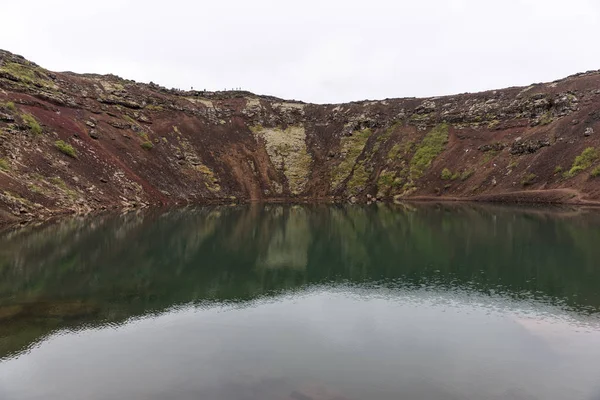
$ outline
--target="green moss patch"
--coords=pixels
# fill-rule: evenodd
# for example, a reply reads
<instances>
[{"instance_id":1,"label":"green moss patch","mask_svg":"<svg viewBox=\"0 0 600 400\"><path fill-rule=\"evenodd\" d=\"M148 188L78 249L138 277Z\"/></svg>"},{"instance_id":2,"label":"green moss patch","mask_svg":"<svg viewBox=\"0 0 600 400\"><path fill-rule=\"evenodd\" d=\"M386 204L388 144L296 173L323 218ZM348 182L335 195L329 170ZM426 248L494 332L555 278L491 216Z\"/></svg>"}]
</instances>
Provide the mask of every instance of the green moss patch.
<instances>
[{"instance_id":1,"label":"green moss patch","mask_svg":"<svg viewBox=\"0 0 600 400\"><path fill-rule=\"evenodd\" d=\"M59 140L55 142L55 147L62 153L72 158L77 158L77 154L74 148L69 144L61 140Z\"/></svg>"},{"instance_id":2,"label":"green moss patch","mask_svg":"<svg viewBox=\"0 0 600 400\"><path fill-rule=\"evenodd\" d=\"M532 173L528 173L530 174L527 174L522 178L521 183L524 186L528 186L534 183L534 182L537 177L538 176Z\"/></svg>"},{"instance_id":3,"label":"green moss patch","mask_svg":"<svg viewBox=\"0 0 600 400\"><path fill-rule=\"evenodd\" d=\"M21 117L23 120L34 134L38 135L42 133L42 129L39 123L32 114L23 114Z\"/></svg>"},{"instance_id":4,"label":"green moss patch","mask_svg":"<svg viewBox=\"0 0 600 400\"><path fill-rule=\"evenodd\" d=\"M8 161L9 160L3 159L5 158L0 158L0 170L5 171L9 171L10 169L10 165Z\"/></svg>"},{"instance_id":5,"label":"green moss patch","mask_svg":"<svg viewBox=\"0 0 600 400\"><path fill-rule=\"evenodd\" d=\"M341 154L342 158L339 164L333 167L331 172L332 184L333 189L337 187L351 174L356 161L362 153L368 140L372 133L370 129L365 129L355 133L351 136L341 138Z\"/></svg>"},{"instance_id":6,"label":"green moss patch","mask_svg":"<svg viewBox=\"0 0 600 400\"><path fill-rule=\"evenodd\" d=\"M418 146L414 155L410 163L410 174L413 179L417 179L421 177L431 165L434 159L443 151L448 140L448 124L441 124L434 128L426 135Z\"/></svg>"},{"instance_id":7,"label":"green moss patch","mask_svg":"<svg viewBox=\"0 0 600 400\"><path fill-rule=\"evenodd\" d=\"M16 80L22 83L48 87L53 85L52 81L48 77L42 68L36 66L31 64L22 64L13 62L9 62L0 66L0 71L1 71L11 76Z\"/></svg>"},{"instance_id":8,"label":"green moss patch","mask_svg":"<svg viewBox=\"0 0 600 400\"><path fill-rule=\"evenodd\" d=\"M277 128L266 128L259 125L250 128L257 139L259 138L263 140L265 144L265 148L273 165L284 174L287 180L291 194L299 194L303 192L308 180L312 163L312 158L308 152L306 144L306 133L304 127L295 126L291 126L284 130Z\"/></svg>"},{"instance_id":9,"label":"green moss patch","mask_svg":"<svg viewBox=\"0 0 600 400\"><path fill-rule=\"evenodd\" d=\"M592 166L600 157L599 153L596 149L592 147L587 147L582 153L582 154L576 157L570 170L565 173L565 177L573 177Z\"/></svg>"}]
</instances>

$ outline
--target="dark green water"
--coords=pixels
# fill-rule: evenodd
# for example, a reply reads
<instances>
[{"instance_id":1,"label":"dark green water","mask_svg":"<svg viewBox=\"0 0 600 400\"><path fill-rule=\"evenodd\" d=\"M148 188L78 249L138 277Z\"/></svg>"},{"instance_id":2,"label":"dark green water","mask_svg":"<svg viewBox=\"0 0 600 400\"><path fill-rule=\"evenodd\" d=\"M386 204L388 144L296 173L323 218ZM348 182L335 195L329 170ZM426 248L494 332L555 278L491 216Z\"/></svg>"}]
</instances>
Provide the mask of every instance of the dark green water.
<instances>
[{"instance_id":1,"label":"dark green water","mask_svg":"<svg viewBox=\"0 0 600 400\"><path fill-rule=\"evenodd\" d=\"M69 220L50 225L0 233L0 400L157 399L277 400L484 399L600 399L600 212L577 209L532 209L438 205L414 206L268 206L196 208Z\"/></svg>"}]
</instances>

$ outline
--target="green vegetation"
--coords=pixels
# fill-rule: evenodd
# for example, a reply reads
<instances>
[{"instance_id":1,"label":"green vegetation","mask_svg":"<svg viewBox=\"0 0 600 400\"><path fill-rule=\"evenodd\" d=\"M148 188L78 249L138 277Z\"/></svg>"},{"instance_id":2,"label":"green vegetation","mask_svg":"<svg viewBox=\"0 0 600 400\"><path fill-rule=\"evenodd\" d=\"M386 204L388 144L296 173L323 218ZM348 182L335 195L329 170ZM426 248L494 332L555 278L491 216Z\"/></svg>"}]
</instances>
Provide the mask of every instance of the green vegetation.
<instances>
[{"instance_id":1,"label":"green vegetation","mask_svg":"<svg viewBox=\"0 0 600 400\"><path fill-rule=\"evenodd\" d=\"M560 166L556 166L554 170L554 174L558 174L563 172L563 167L559 165Z\"/></svg>"},{"instance_id":2,"label":"green vegetation","mask_svg":"<svg viewBox=\"0 0 600 400\"><path fill-rule=\"evenodd\" d=\"M221 190L218 179L212 170L203 164L200 164L194 167L196 170L203 174L206 180L205 185L209 190L213 192L217 192Z\"/></svg>"},{"instance_id":3,"label":"green vegetation","mask_svg":"<svg viewBox=\"0 0 600 400\"><path fill-rule=\"evenodd\" d=\"M150 140L149 137L147 133L143 131L139 131L138 133L137 131L137 135L143 139L145 140L143 141L148 141Z\"/></svg>"},{"instance_id":4,"label":"green vegetation","mask_svg":"<svg viewBox=\"0 0 600 400\"><path fill-rule=\"evenodd\" d=\"M366 168L362 163L359 163L354 169L352 176L348 182L347 187L349 189L350 193L355 195L359 193L363 190L367 182L369 177L369 173Z\"/></svg>"},{"instance_id":5,"label":"green vegetation","mask_svg":"<svg viewBox=\"0 0 600 400\"><path fill-rule=\"evenodd\" d=\"M377 184L379 188L389 188L393 185L394 181L394 173L389 171L388 171L383 170L380 174L377 181Z\"/></svg>"},{"instance_id":6,"label":"green vegetation","mask_svg":"<svg viewBox=\"0 0 600 400\"><path fill-rule=\"evenodd\" d=\"M4 158L0 158L0 170L7 171L11 170L10 169L10 165L8 161Z\"/></svg>"},{"instance_id":7,"label":"green vegetation","mask_svg":"<svg viewBox=\"0 0 600 400\"><path fill-rule=\"evenodd\" d=\"M389 190L393 188L396 188L401 186L403 182L403 178L398 176L392 171L383 170L380 174L377 180L378 196L382 196L386 195Z\"/></svg>"},{"instance_id":8,"label":"green vegetation","mask_svg":"<svg viewBox=\"0 0 600 400\"><path fill-rule=\"evenodd\" d=\"M550 112L546 112L540 119L539 121L540 125L547 125L551 123L553 121L552 116Z\"/></svg>"},{"instance_id":9,"label":"green vegetation","mask_svg":"<svg viewBox=\"0 0 600 400\"><path fill-rule=\"evenodd\" d=\"M452 173L448 168L444 168L441 173L441 179L444 180L448 180L452 179L453 174Z\"/></svg>"},{"instance_id":10,"label":"green vegetation","mask_svg":"<svg viewBox=\"0 0 600 400\"><path fill-rule=\"evenodd\" d=\"M519 163L518 162L517 160L512 160L514 161L511 161L507 167L509 169L513 169L517 167Z\"/></svg>"},{"instance_id":11,"label":"green vegetation","mask_svg":"<svg viewBox=\"0 0 600 400\"><path fill-rule=\"evenodd\" d=\"M13 112L16 112L17 110L17 109L14 102L8 102L3 105L7 108L7 109Z\"/></svg>"},{"instance_id":12,"label":"green vegetation","mask_svg":"<svg viewBox=\"0 0 600 400\"><path fill-rule=\"evenodd\" d=\"M596 177L600 176L600 166L599 166L592 170L592 171L590 175L593 177Z\"/></svg>"},{"instance_id":13,"label":"green vegetation","mask_svg":"<svg viewBox=\"0 0 600 400\"><path fill-rule=\"evenodd\" d=\"M492 150L485 152L485 153L481 163L482 166L486 164L499 154L499 151L497 150Z\"/></svg>"},{"instance_id":14,"label":"green vegetation","mask_svg":"<svg viewBox=\"0 0 600 400\"><path fill-rule=\"evenodd\" d=\"M262 128L258 125L251 128L259 143L264 141L266 151L273 165L286 177L291 194L298 194L302 193L307 183L312 162L312 158L308 151L306 144L306 133L303 126L289 126L284 131L280 128ZM277 193L282 193L283 188L280 183L276 188Z\"/></svg>"},{"instance_id":15,"label":"green vegetation","mask_svg":"<svg viewBox=\"0 0 600 400\"><path fill-rule=\"evenodd\" d=\"M488 123L488 129L493 129L497 127L500 123L500 121L496 119L492 120Z\"/></svg>"},{"instance_id":16,"label":"green vegetation","mask_svg":"<svg viewBox=\"0 0 600 400\"><path fill-rule=\"evenodd\" d=\"M412 178L420 178L430 166L435 158L443 151L448 140L448 124L441 124L434 128L427 134L419 145L410 163L410 173Z\"/></svg>"},{"instance_id":17,"label":"green vegetation","mask_svg":"<svg viewBox=\"0 0 600 400\"><path fill-rule=\"evenodd\" d=\"M530 174L525 175L521 181L521 184L524 186L528 186L532 184L537 177L538 176L532 173L528 173Z\"/></svg>"},{"instance_id":18,"label":"green vegetation","mask_svg":"<svg viewBox=\"0 0 600 400\"><path fill-rule=\"evenodd\" d=\"M582 154L576 157L570 170L563 175L568 178L576 176L579 172L583 171L592 166L593 163L598 160L600 156L597 150L592 147L587 147L582 153Z\"/></svg>"},{"instance_id":19,"label":"green vegetation","mask_svg":"<svg viewBox=\"0 0 600 400\"><path fill-rule=\"evenodd\" d=\"M145 108L152 111L163 111L164 109L161 105L149 104L145 106Z\"/></svg>"},{"instance_id":20,"label":"green vegetation","mask_svg":"<svg viewBox=\"0 0 600 400\"><path fill-rule=\"evenodd\" d=\"M69 144L61 140L59 140L55 142L55 146L59 151L68 156L73 158L77 158L77 154L74 148Z\"/></svg>"},{"instance_id":21,"label":"green vegetation","mask_svg":"<svg viewBox=\"0 0 600 400\"><path fill-rule=\"evenodd\" d=\"M415 146L415 142L413 140L395 144L390 150L387 156L387 160L394 160L403 156L413 151Z\"/></svg>"},{"instance_id":22,"label":"green vegetation","mask_svg":"<svg viewBox=\"0 0 600 400\"><path fill-rule=\"evenodd\" d=\"M35 66L30 64L21 64L12 62L8 62L0 65L0 71L7 73L17 79L17 80L26 84L33 84L37 86L52 86L52 83L41 68Z\"/></svg>"},{"instance_id":23,"label":"green vegetation","mask_svg":"<svg viewBox=\"0 0 600 400\"><path fill-rule=\"evenodd\" d=\"M444 169L441 174L441 179L444 180L451 180L453 181L458 179L461 178L461 173L459 172L452 173L450 169L444 168ZM466 179L474 172L470 171L469 171L465 173L465 179Z\"/></svg>"},{"instance_id":24,"label":"green vegetation","mask_svg":"<svg viewBox=\"0 0 600 400\"><path fill-rule=\"evenodd\" d=\"M391 136L395 129L396 130L400 125L401 127L401 122L395 122L393 125L388 128L382 133L377 136L375 140L375 144L373 147L372 153L376 153L379 149L381 145L387 141Z\"/></svg>"},{"instance_id":25,"label":"green vegetation","mask_svg":"<svg viewBox=\"0 0 600 400\"><path fill-rule=\"evenodd\" d=\"M355 133L351 136L343 137L341 140L341 159L340 163L332 168L331 177L332 175L332 187L335 188L338 186L351 174L356 161L362 153L368 140L372 133L370 129L365 129Z\"/></svg>"},{"instance_id":26,"label":"green vegetation","mask_svg":"<svg viewBox=\"0 0 600 400\"><path fill-rule=\"evenodd\" d=\"M50 182L64 190L67 190L68 188L66 184L59 176L49 178L49 179Z\"/></svg>"},{"instance_id":27,"label":"green vegetation","mask_svg":"<svg viewBox=\"0 0 600 400\"><path fill-rule=\"evenodd\" d=\"M148 140L145 141L141 143L141 147L146 150L151 150L154 146L152 142Z\"/></svg>"},{"instance_id":28,"label":"green vegetation","mask_svg":"<svg viewBox=\"0 0 600 400\"><path fill-rule=\"evenodd\" d=\"M465 170L460 176L461 181L464 181L470 178L474 173L474 171L472 170Z\"/></svg>"},{"instance_id":29,"label":"green vegetation","mask_svg":"<svg viewBox=\"0 0 600 400\"><path fill-rule=\"evenodd\" d=\"M32 114L24 114L21 116L23 120L34 134L38 135L42 133L42 129L39 123Z\"/></svg>"}]
</instances>

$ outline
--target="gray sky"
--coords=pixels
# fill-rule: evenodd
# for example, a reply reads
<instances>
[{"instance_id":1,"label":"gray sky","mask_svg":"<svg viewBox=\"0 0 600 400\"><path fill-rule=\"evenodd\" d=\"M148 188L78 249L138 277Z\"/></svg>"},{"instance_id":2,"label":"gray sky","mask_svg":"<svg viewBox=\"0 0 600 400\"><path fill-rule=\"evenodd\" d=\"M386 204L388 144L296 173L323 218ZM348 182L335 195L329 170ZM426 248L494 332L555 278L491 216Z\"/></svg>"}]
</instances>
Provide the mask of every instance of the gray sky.
<instances>
[{"instance_id":1,"label":"gray sky","mask_svg":"<svg viewBox=\"0 0 600 400\"><path fill-rule=\"evenodd\" d=\"M468 92L553 80L578 72L600 68L599 32L600 0L362 0L305 0L292 2L283 0L155 1L113 0L93 1L71 0L3 1L0 29L0 48L20 54L51 70L62 71L113 73L123 77L170 87L216 90L238 87L257 93L321 103L392 97L418 97Z\"/></svg>"}]
</instances>

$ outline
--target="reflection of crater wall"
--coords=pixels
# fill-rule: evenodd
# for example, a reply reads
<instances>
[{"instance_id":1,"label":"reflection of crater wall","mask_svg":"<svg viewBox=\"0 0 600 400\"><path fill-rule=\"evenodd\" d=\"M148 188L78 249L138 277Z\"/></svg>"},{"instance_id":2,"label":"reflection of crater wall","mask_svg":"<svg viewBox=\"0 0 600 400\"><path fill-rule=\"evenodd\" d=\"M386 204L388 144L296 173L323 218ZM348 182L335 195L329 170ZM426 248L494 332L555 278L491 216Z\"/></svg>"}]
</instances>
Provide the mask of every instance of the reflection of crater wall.
<instances>
[{"instance_id":1,"label":"reflection of crater wall","mask_svg":"<svg viewBox=\"0 0 600 400\"><path fill-rule=\"evenodd\" d=\"M7 232L0 238L0 354L7 348L20 348L38 334L31 331L30 322L35 321L37 332L77 325L84 321L92 323L122 321L129 317L162 310L183 303L218 300L241 301L310 284L332 282L371 283L433 288L446 291L464 290L528 300L542 299L579 312L596 313L600 308L600 248L599 213L571 209L560 213L495 207L453 206L299 206L255 205L240 207L207 207L100 217L89 220L69 219L58 224Z\"/></svg>"},{"instance_id":2,"label":"reflection of crater wall","mask_svg":"<svg viewBox=\"0 0 600 400\"><path fill-rule=\"evenodd\" d=\"M305 270L308 262L308 250L311 240L311 235L308 216L306 209L299 207L288 207L280 206L273 210L273 214L277 216L278 223L274 224L273 230L269 244L265 254L260 256L256 264L258 268L274 269L283 268L290 268L300 270Z\"/></svg>"}]
</instances>

